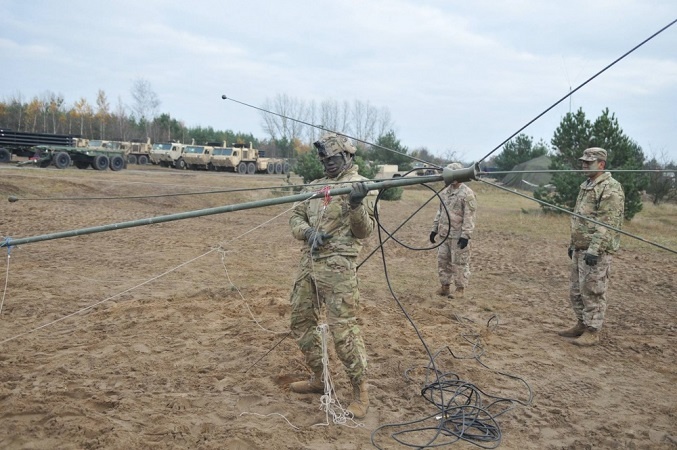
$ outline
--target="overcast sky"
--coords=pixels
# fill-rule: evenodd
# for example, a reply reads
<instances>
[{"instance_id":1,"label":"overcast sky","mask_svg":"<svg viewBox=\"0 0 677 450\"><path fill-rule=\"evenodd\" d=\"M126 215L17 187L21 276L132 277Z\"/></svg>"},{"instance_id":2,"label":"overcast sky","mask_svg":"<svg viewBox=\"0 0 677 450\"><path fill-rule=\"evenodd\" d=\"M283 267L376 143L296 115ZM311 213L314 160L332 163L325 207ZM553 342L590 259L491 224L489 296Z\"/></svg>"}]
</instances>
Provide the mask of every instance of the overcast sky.
<instances>
[{"instance_id":1,"label":"overcast sky","mask_svg":"<svg viewBox=\"0 0 677 450\"><path fill-rule=\"evenodd\" d=\"M411 149L425 147L439 156L454 150L465 161L477 160L589 77L677 18L677 0L551 0L472 1L430 0L237 1L225 0L169 1L165 0L103 1L0 0L0 96L4 101L19 93L27 101L48 91L63 95L69 106L83 96L94 106L99 88L106 93L113 109L119 100L130 105L133 81L146 78L161 101L160 110L190 126L207 126L251 133L265 139L260 112L220 98L222 94L257 107L281 93L303 101L359 100L390 111L400 142ZM523 133L549 142L564 113L581 108L592 121L607 107L615 113L623 130L650 155L663 153L677 162L677 25L673 25L528 127Z\"/></svg>"}]
</instances>

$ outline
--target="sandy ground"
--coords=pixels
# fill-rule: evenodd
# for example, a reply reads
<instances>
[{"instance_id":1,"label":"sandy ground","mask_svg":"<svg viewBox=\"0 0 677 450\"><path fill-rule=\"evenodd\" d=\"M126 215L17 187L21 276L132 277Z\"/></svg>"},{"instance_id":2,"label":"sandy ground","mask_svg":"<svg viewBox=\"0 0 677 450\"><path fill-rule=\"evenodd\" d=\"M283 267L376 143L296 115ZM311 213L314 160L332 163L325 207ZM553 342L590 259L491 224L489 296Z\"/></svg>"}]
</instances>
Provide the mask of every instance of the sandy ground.
<instances>
[{"instance_id":1,"label":"sandy ground","mask_svg":"<svg viewBox=\"0 0 677 450\"><path fill-rule=\"evenodd\" d=\"M289 296L301 245L291 237L287 226L289 204L22 245L8 253L0 248L0 286L3 302L0 320L0 447L6 449L344 449L421 447L435 438L439 410L422 396L431 352L439 371L481 388L481 406L488 407L497 396L514 400L490 406L501 434L500 449L677 449L677 256L642 244L623 249L614 260L608 317L599 347L578 348L554 332L574 324L568 303L568 272L566 218L520 222L526 233L501 224L500 211L481 211L473 244L473 277L465 300L443 300L432 295L437 286L434 251L410 251L390 241L384 246L388 271L397 302L389 292L379 252L360 267L361 322L369 356L371 409L363 423L336 424L321 408L320 397L291 394L286 385L307 375L295 342L288 336ZM284 184L282 177L132 169L116 173L66 169L0 168L0 236L18 238L279 196L266 190L205 195L104 200L5 201L6 197L89 197L138 196ZM407 190L401 202L382 204L382 220L391 230L428 197L420 188ZM433 213L430 207L406 224L397 236L410 246L425 246ZM351 395L343 369L330 349L330 371L336 390L332 398L347 407ZM377 246L376 235L368 240L362 258ZM491 194L478 191L480 209ZM471 443L458 442L452 448L478 448ZM452 436L439 436L435 443L452 442Z\"/></svg>"}]
</instances>

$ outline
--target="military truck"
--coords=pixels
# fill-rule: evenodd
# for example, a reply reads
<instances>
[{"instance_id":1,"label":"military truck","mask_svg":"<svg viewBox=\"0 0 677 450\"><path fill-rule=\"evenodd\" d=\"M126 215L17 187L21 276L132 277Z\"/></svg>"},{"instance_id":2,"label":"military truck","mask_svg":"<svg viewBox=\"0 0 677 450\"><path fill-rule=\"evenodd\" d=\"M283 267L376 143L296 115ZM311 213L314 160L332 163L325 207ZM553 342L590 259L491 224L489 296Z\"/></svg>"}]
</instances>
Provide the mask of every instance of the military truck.
<instances>
[{"instance_id":1,"label":"military truck","mask_svg":"<svg viewBox=\"0 0 677 450\"><path fill-rule=\"evenodd\" d=\"M176 142L170 142L166 143L157 143L152 145L149 156L152 164L159 165L163 167L176 167L176 163L183 154L186 145ZM185 170L185 161L182 160L184 166L180 168Z\"/></svg>"},{"instance_id":2,"label":"military truck","mask_svg":"<svg viewBox=\"0 0 677 450\"><path fill-rule=\"evenodd\" d=\"M212 145L186 145L181 156L176 160L176 167L180 169L204 169L213 170L213 166L211 164L211 156L214 146Z\"/></svg>"},{"instance_id":3,"label":"military truck","mask_svg":"<svg viewBox=\"0 0 677 450\"><path fill-rule=\"evenodd\" d=\"M124 152L99 149L92 149L81 146L84 141L77 136L69 135L18 132L0 129L0 162L10 162L13 155L29 158L28 160L19 162L20 165L36 165L40 167L48 167L52 165L60 169L68 168L72 164L81 169L91 167L97 170L105 170L109 168L115 172L125 167Z\"/></svg>"},{"instance_id":4,"label":"military truck","mask_svg":"<svg viewBox=\"0 0 677 450\"><path fill-rule=\"evenodd\" d=\"M96 149L109 149L117 152L121 151L123 152L126 163L131 164L147 165L150 161L150 152L151 148L150 137L145 142L141 140L135 139L131 141L111 140L90 140L88 146L89 148Z\"/></svg>"},{"instance_id":5,"label":"military truck","mask_svg":"<svg viewBox=\"0 0 677 450\"><path fill-rule=\"evenodd\" d=\"M74 147L78 136L71 135L19 132L7 129L0 129L0 162L5 163L11 162L14 156L28 158L34 157L36 151L34 147L37 145L48 145Z\"/></svg>"},{"instance_id":6,"label":"military truck","mask_svg":"<svg viewBox=\"0 0 677 450\"><path fill-rule=\"evenodd\" d=\"M283 174L288 172L290 168L289 163L282 159L270 158L265 157L265 153L253 148L253 144L250 142L248 147L242 143L233 144L232 147L223 146L214 148L211 159L211 165L216 170L226 170L242 174L268 173L269 174Z\"/></svg>"}]
</instances>

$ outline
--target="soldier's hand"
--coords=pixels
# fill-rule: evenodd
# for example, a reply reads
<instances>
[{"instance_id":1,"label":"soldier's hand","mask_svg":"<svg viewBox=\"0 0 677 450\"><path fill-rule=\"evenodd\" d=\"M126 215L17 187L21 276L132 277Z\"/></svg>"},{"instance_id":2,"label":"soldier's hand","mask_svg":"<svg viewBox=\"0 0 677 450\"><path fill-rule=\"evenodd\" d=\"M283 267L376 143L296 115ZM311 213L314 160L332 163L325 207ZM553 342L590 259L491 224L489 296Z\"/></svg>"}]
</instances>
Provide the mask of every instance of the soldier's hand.
<instances>
[{"instance_id":1,"label":"soldier's hand","mask_svg":"<svg viewBox=\"0 0 677 450\"><path fill-rule=\"evenodd\" d=\"M333 235L319 231L312 227L310 227L305 231L304 235L306 240L311 246L311 251L315 251L319 247L323 246Z\"/></svg>"},{"instance_id":2,"label":"soldier's hand","mask_svg":"<svg viewBox=\"0 0 677 450\"><path fill-rule=\"evenodd\" d=\"M363 200L367 195L369 191L366 186L364 182L357 182L352 184L350 193L349 194L349 203L352 209L357 208L361 204Z\"/></svg>"},{"instance_id":3,"label":"soldier's hand","mask_svg":"<svg viewBox=\"0 0 677 450\"><path fill-rule=\"evenodd\" d=\"M461 237L458 241L458 245L460 248L461 249L465 249L467 246L469 242L469 238L465 238Z\"/></svg>"},{"instance_id":4,"label":"soldier's hand","mask_svg":"<svg viewBox=\"0 0 677 450\"><path fill-rule=\"evenodd\" d=\"M569 247L568 250L568 256L571 260L573 257L573 253L574 251L572 247Z\"/></svg>"},{"instance_id":5,"label":"soldier's hand","mask_svg":"<svg viewBox=\"0 0 677 450\"><path fill-rule=\"evenodd\" d=\"M438 232L432 231L429 236L430 243L434 244L435 242L435 238Z\"/></svg>"},{"instance_id":6,"label":"soldier's hand","mask_svg":"<svg viewBox=\"0 0 677 450\"><path fill-rule=\"evenodd\" d=\"M585 253L584 258L585 263L589 266L596 266L598 262L598 256L587 253Z\"/></svg>"}]
</instances>

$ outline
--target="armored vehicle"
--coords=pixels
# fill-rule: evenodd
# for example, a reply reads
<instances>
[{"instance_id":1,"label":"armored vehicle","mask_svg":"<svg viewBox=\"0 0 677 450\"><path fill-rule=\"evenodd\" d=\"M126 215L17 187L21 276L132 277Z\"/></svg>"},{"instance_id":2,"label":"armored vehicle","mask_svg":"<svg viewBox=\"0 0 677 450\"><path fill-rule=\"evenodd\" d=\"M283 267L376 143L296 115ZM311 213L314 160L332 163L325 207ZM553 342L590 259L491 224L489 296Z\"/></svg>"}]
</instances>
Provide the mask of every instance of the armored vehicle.
<instances>
[{"instance_id":1,"label":"armored vehicle","mask_svg":"<svg viewBox=\"0 0 677 450\"><path fill-rule=\"evenodd\" d=\"M177 161L176 166L177 168L200 169L213 169L210 159L214 147L210 145L186 145L182 155Z\"/></svg>"},{"instance_id":2,"label":"armored vehicle","mask_svg":"<svg viewBox=\"0 0 677 450\"><path fill-rule=\"evenodd\" d=\"M181 157L186 146L184 144L173 142L168 143L157 143L152 145L150 152L150 161L154 164L164 167L176 167L176 163ZM180 160L184 163L181 169L185 169L185 160Z\"/></svg>"}]
</instances>

